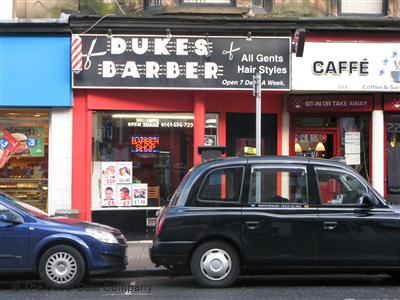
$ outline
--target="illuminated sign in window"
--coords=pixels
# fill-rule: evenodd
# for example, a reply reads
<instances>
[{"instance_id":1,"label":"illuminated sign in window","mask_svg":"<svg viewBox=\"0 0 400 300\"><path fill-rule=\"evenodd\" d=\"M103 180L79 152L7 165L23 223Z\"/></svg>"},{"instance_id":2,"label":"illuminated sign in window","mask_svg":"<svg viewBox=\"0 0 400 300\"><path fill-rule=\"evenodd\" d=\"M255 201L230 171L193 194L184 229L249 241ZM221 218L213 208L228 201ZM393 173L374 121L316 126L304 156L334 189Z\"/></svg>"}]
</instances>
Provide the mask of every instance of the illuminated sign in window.
<instances>
[{"instance_id":1,"label":"illuminated sign in window","mask_svg":"<svg viewBox=\"0 0 400 300\"><path fill-rule=\"evenodd\" d=\"M131 136L130 138L132 147L130 152L139 153L156 153L160 152L159 147L159 136Z\"/></svg>"}]
</instances>

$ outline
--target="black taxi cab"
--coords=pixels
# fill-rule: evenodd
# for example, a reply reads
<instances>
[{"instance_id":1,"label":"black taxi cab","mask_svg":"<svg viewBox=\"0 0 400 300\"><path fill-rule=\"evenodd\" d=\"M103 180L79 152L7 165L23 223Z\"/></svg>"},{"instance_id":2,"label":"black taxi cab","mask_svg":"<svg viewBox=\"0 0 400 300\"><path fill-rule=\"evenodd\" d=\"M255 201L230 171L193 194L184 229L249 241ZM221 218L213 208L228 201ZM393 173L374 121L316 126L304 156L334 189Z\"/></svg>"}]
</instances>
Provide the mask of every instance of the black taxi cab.
<instances>
[{"instance_id":1,"label":"black taxi cab","mask_svg":"<svg viewBox=\"0 0 400 300\"><path fill-rule=\"evenodd\" d=\"M178 271L190 271L200 285L206 287L225 287L231 285L240 274L257 271L284 272L294 271L377 272L400 273L400 212L388 204L370 185L366 180L350 167L341 162L322 159L274 156L266 157L225 158L208 161L195 167L186 175L166 206L159 211L153 243L149 253L153 263Z\"/></svg>"}]
</instances>

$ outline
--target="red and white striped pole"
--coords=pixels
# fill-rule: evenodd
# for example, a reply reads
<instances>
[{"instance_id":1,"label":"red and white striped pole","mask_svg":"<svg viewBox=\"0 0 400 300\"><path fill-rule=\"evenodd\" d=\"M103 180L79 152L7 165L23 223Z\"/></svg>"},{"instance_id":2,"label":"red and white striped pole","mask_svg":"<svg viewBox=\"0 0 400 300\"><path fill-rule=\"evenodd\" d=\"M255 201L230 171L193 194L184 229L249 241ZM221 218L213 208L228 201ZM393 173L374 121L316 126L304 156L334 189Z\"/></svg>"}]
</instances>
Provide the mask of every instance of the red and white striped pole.
<instances>
[{"instance_id":1,"label":"red and white striped pole","mask_svg":"<svg viewBox=\"0 0 400 300\"><path fill-rule=\"evenodd\" d=\"M75 74L79 74L82 70L82 40L80 36L76 34L72 35L71 46L71 62L72 70Z\"/></svg>"}]
</instances>

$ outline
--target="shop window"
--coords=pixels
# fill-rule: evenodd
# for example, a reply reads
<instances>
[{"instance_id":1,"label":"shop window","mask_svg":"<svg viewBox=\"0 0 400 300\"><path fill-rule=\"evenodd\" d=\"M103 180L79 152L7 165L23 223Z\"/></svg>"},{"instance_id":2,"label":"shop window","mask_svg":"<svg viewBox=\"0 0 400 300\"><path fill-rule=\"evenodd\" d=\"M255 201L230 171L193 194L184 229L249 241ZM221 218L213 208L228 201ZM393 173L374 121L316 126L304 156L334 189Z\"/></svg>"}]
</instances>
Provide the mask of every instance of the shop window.
<instances>
[{"instance_id":1,"label":"shop window","mask_svg":"<svg viewBox=\"0 0 400 300\"><path fill-rule=\"evenodd\" d=\"M206 115L205 132L205 136L204 145L209 146L214 146L218 145L218 128L219 120L218 122L219 115L216 113L207 113Z\"/></svg>"},{"instance_id":2,"label":"shop window","mask_svg":"<svg viewBox=\"0 0 400 300\"><path fill-rule=\"evenodd\" d=\"M317 157L330 159L334 157L340 157L344 160L365 178L369 181L370 141L370 117L361 115L356 117L352 116L334 117L294 117L292 120L292 126L294 131L293 140L293 152L296 156Z\"/></svg>"},{"instance_id":3,"label":"shop window","mask_svg":"<svg viewBox=\"0 0 400 300\"><path fill-rule=\"evenodd\" d=\"M396 203L400 203L400 115L388 115L386 118L386 137L387 143L386 147L387 171L387 197L390 202Z\"/></svg>"},{"instance_id":4,"label":"shop window","mask_svg":"<svg viewBox=\"0 0 400 300\"><path fill-rule=\"evenodd\" d=\"M308 203L306 172L302 169L291 169L264 168L260 169L256 169L252 172L250 184L250 188L249 203Z\"/></svg>"},{"instance_id":5,"label":"shop window","mask_svg":"<svg viewBox=\"0 0 400 300\"><path fill-rule=\"evenodd\" d=\"M193 126L194 116L190 113L150 113L134 112L130 113L122 112L95 112L93 116L93 146L92 205L93 209L112 208L158 207L165 204L169 195L173 192L187 172L193 166Z\"/></svg>"},{"instance_id":6,"label":"shop window","mask_svg":"<svg viewBox=\"0 0 400 300\"><path fill-rule=\"evenodd\" d=\"M244 169L243 167L232 167L230 168L223 168L214 170L209 173L204 180L201 186L200 191L197 198L201 201L216 202L240 202L240 194L242 186L243 173Z\"/></svg>"},{"instance_id":7,"label":"shop window","mask_svg":"<svg viewBox=\"0 0 400 300\"><path fill-rule=\"evenodd\" d=\"M387 4L388 4L387 0L339 0L339 15L371 15L382 16L387 14Z\"/></svg>"},{"instance_id":8,"label":"shop window","mask_svg":"<svg viewBox=\"0 0 400 300\"><path fill-rule=\"evenodd\" d=\"M21 201L45 211L47 211L48 191L48 111L42 110L0 110L0 191L7 193Z\"/></svg>"}]
</instances>

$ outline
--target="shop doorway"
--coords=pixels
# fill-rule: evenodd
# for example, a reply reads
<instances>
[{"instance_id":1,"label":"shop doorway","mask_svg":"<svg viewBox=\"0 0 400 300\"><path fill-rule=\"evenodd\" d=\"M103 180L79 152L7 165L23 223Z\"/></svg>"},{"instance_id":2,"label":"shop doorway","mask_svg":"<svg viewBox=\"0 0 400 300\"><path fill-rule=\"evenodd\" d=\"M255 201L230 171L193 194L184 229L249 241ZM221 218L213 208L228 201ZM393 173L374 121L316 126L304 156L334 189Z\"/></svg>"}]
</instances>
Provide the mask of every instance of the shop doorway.
<instances>
[{"instance_id":1,"label":"shop doorway","mask_svg":"<svg viewBox=\"0 0 400 300\"><path fill-rule=\"evenodd\" d=\"M295 156L312 157L325 158L329 159L336 156L339 156L339 146L338 136L336 128L334 129L325 129L323 130L303 128L295 131L294 140L294 144L293 149Z\"/></svg>"},{"instance_id":2,"label":"shop doorway","mask_svg":"<svg viewBox=\"0 0 400 300\"><path fill-rule=\"evenodd\" d=\"M256 146L255 136L256 124L256 115L252 113L226 113L227 143L227 156L241 156L245 155L245 148L255 148ZM262 114L261 123L262 121L261 151L262 155L277 155L277 118L275 114Z\"/></svg>"}]
</instances>

